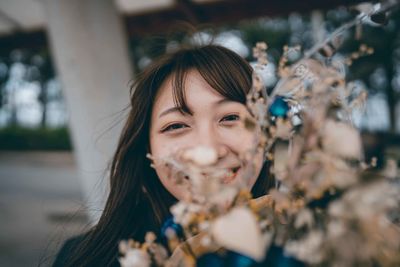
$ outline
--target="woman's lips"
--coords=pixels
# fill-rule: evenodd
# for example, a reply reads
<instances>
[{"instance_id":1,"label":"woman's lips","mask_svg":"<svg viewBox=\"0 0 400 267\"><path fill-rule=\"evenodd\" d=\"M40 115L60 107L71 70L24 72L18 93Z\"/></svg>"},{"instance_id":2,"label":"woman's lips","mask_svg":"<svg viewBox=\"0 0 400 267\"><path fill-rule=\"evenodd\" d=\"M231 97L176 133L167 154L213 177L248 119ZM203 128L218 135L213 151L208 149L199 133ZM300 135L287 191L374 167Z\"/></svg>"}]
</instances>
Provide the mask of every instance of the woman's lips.
<instances>
[{"instance_id":1,"label":"woman's lips","mask_svg":"<svg viewBox=\"0 0 400 267\"><path fill-rule=\"evenodd\" d=\"M226 184L231 182L232 181L237 177L237 175L241 168L240 166L236 166L238 167L229 168L225 168L226 172L225 174L222 178L222 183ZM206 178L212 177L213 176L211 173L203 172L202 171L201 175ZM186 174L182 177L186 180L190 180L190 177Z\"/></svg>"}]
</instances>

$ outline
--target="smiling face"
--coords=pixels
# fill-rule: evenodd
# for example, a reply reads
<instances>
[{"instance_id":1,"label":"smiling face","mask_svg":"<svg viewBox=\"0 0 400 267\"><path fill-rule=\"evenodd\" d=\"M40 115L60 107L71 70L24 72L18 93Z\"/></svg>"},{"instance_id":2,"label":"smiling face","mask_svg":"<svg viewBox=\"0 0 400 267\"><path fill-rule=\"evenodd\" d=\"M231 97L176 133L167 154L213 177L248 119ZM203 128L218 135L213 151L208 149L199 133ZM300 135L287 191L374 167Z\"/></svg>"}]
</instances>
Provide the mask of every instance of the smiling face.
<instances>
[{"instance_id":1,"label":"smiling face","mask_svg":"<svg viewBox=\"0 0 400 267\"><path fill-rule=\"evenodd\" d=\"M222 168L232 171L233 175L225 179L224 183L232 183L238 180L243 174L245 166L241 166L239 157L254 147L254 133L245 129L241 120L245 117L250 115L245 106L241 103L230 100L222 96L205 81L198 71L192 70L187 73L185 83L185 99L189 112L182 112L174 101L174 95L172 79L167 79L160 88L156 97L151 116L150 135L150 152L154 158L165 158L179 151L199 146L211 148L217 152L216 168ZM165 188L179 200L184 199L187 190L184 186L175 184L174 180L168 178L169 171L165 167L156 165L155 168L158 176ZM249 187L253 186L260 172L262 165L262 155L260 151L253 162L255 170L254 174L249 181Z\"/></svg>"}]
</instances>

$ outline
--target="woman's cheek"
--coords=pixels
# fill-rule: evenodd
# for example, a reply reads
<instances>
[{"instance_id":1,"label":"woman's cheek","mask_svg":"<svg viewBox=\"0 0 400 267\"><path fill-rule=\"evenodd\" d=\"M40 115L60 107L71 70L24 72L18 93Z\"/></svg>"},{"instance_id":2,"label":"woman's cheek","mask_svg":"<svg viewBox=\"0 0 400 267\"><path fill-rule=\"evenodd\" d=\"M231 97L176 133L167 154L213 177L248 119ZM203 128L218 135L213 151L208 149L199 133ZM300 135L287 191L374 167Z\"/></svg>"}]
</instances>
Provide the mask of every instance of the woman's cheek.
<instances>
[{"instance_id":1,"label":"woman's cheek","mask_svg":"<svg viewBox=\"0 0 400 267\"><path fill-rule=\"evenodd\" d=\"M153 156L164 158L171 156L175 154L181 150L191 145L193 145L193 138L190 137L188 133L183 135L176 135L178 136L168 135L160 136L158 140L160 144L163 144L158 148L157 153L158 154Z\"/></svg>"},{"instance_id":2,"label":"woman's cheek","mask_svg":"<svg viewBox=\"0 0 400 267\"><path fill-rule=\"evenodd\" d=\"M234 128L228 128L221 131L221 135L225 141L226 143L235 148L236 151L241 152L245 152L251 149L252 149L255 144L255 136L253 132L248 131L242 127L236 127Z\"/></svg>"}]
</instances>

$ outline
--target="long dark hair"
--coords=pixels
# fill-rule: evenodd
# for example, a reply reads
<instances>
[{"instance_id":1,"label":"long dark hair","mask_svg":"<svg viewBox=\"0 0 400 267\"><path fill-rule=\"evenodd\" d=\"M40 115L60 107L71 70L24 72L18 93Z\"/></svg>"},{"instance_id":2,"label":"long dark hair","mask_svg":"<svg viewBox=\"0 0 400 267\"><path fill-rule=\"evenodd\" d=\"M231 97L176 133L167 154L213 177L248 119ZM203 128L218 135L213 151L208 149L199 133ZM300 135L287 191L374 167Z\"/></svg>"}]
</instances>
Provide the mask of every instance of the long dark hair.
<instances>
[{"instance_id":1,"label":"long dark hair","mask_svg":"<svg viewBox=\"0 0 400 267\"><path fill-rule=\"evenodd\" d=\"M248 63L237 54L223 47L215 45L207 45L199 47L183 48L173 53L165 54L145 69L137 78L131 89L131 102L129 115L119 140L110 168L110 192L102 215L96 226L86 234L84 240L80 243L69 262L70 266L107 266L116 261L118 244L120 240L130 238L141 241L147 231L157 231L165 219L170 216L169 209L176 200L162 185L155 172L150 166L150 162L146 157L149 145L149 133L151 113L156 94L167 78L172 77L174 88L174 97L176 104L184 110L188 110L185 100L184 87L185 77L189 70L196 69L210 86L223 96L229 99L245 104L246 96L252 85L252 69ZM267 193L273 182L268 174L269 164L265 163L252 191L254 198Z\"/></svg>"}]
</instances>

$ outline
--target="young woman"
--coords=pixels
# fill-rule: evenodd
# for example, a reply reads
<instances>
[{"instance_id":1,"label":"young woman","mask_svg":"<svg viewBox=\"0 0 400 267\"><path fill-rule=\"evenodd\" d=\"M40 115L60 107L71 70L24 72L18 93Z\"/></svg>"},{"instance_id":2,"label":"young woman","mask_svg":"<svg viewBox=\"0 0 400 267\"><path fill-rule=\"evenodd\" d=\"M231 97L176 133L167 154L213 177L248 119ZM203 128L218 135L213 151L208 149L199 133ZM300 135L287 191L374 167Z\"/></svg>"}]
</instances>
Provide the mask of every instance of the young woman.
<instances>
[{"instance_id":1,"label":"young woman","mask_svg":"<svg viewBox=\"0 0 400 267\"><path fill-rule=\"evenodd\" d=\"M163 56L153 63L138 77L131 89L131 103L129 115L119 141L110 169L110 191L105 208L97 225L84 235L67 241L57 256L54 266L118 266L118 244L120 240L131 238L142 241L146 232L151 231L157 233L163 222L170 216L169 207L184 196L185 192L183 188L173 183L168 177L168 171L162 167L150 168L151 161L145 155L150 152L156 158L170 155L173 151L199 145L210 147L216 151L218 156L217 165L222 168L235 169L235 175L227 182L233 182L242 175L236 156L252 147L251 133L243 127L240 119L249 114L245 106L246 96L252 85L252 69L246 61L232 51L217 45L187 48ZM274 183L268 174L269 167L260 154L255 158L255 172L251 180L253 197L263 196Z\"/></svg>"}]
</instances>

